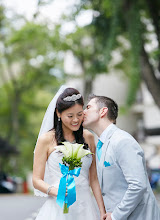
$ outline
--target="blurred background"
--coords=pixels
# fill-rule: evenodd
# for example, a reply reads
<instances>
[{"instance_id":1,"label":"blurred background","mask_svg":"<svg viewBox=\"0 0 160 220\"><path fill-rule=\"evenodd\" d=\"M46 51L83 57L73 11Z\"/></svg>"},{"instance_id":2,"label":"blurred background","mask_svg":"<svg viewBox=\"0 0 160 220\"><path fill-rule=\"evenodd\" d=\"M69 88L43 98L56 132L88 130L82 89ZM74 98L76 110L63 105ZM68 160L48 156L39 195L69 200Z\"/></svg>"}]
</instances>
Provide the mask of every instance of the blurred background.
<instances>
[{"instance_id":1,"label":"blurred background","mask_svg":"<svg viewBox=\"0 0 160 220\"><path fill-rule=\"evenodd\" d=\"M132 134L144 149L150 182L158 201L160 202L160 85L160 0L138 0L66 0L0 0L0 215L2 220L28 220L35 219L36 213L45 199L33 197L31 180L33 161L33 152L43 117L46 109L60 85L65 84L78 89L84 96L86 104L89 93L108 96L117 101L120 110L117 125Z\"/></svg>"}]
</instances>

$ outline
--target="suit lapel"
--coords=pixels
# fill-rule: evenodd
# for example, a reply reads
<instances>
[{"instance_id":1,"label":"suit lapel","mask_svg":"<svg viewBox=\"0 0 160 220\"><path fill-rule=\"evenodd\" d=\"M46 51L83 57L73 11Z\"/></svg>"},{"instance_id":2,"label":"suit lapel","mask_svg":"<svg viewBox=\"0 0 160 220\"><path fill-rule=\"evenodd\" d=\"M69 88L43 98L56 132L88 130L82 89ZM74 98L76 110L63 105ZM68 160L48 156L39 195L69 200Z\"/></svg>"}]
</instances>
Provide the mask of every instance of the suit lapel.
<instances>
[{"instance_id":1,"label":"suit lapel","mask_svg":"<svg viewBox=\"0 0 160 220\"><path fill-rule=\"evenodd\" d=\"M100 187L101 189L102 183L102 173L104 161L107 149L109 145L110 140L108 140L110 139L106 140L102 149L102 153L101 158L99 162L98 169L99 167L99 181Z\"/></svg>"},{"instance_id":2,"label":"suit lapel","mask_svg":"<svg viewBox=\"0 0 160 220\"><path fill-rule=\"evenodd\" d=\"M105 141L102 147L102 153L100 161L98 161L98 167L97 165L98 169L98 176L100 187L101 189L102 187L102 179L103 169L104 165L105 157L110 141L110 139L115 131L118 129L113 123L112 126L110 130L108 132L106 136Z\"/></svg>"}]
</instances>

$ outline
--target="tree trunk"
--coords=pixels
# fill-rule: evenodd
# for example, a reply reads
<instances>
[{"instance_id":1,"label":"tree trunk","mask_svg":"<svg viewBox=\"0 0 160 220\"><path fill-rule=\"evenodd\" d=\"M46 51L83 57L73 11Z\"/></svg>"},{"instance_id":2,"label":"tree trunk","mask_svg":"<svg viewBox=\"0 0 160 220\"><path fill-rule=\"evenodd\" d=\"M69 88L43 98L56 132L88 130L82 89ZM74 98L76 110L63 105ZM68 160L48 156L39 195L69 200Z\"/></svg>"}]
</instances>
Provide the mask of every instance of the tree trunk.
<instances>
[{"instance_id":1,"label":"tree trunk","mask_svg":"<svg viewBox=\"0 0 160 220\"><path fill-rule=\"evenodd\" d=\"M146 84L155 102L160 109L160 81L155 75L154 70L151 64L150 64L148 55L145 50L144 47L142 50L140 62L141 62L141 68L142 78Z\"/></svg>"},{"instance_id":2,"label":"tree trunk","mask_svg":"<svg viewBox=\"0 0 160 220\"><path fill-rule=\"evenodd\" d=\"M92 93L92 89L93 77L92 76L88 76L86 77L84 73L84 91L83 92L84 96L84 100L85 106L87 104L88 100L88 96Z\"/></svg>"}]
</instances>

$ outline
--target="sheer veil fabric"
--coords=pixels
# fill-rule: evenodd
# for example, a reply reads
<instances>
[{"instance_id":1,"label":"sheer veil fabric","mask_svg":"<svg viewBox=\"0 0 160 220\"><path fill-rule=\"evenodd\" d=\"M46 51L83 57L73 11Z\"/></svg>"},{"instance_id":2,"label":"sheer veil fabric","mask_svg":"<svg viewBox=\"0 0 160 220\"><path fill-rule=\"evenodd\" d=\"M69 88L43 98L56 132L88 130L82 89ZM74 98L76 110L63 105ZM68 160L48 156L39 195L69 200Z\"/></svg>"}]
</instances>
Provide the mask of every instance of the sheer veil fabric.
<instances>
[{"instance_id":1,"label":"sheer veil fabric","mask_svg":"<svg viewBox=\"0 0 160 220\"><path fill-rule=\"evenodd\" d=\"M70 88L68 86L62 85L50 103L47 109L42 122L39 134L38 133L38 138L43 134L47 132L53 128L54 126L54 114L56 106L56 103L58 98L63 92L66 88ZM46 163L44 177L44 181L48 183L48 184L52 184L51 183L47 161ZM34 188L34 194L35 196L48 197L48 195L42 192L37 189ZM34 148L34 152L35 154L35 150Z\"/></svg>"}]
</instances>

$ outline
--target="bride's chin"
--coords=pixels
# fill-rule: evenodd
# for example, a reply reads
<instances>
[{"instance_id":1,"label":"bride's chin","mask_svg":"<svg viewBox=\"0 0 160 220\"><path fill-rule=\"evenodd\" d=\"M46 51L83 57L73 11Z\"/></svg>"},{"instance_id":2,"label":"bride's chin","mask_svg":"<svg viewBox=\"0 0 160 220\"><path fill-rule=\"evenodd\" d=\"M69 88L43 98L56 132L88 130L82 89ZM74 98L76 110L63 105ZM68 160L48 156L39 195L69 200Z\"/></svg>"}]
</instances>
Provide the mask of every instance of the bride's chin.
<instances>
[{"instance_id":1,"label":"bride's chin","mask_svg":"<svg viewBox=\"0 0 160 220\"><path fill-rule=\"evenodd\" d=\"M73 131L78 131L79 130L79 126L78 128L73 129Z\"/></svg>"}]
</instances>

